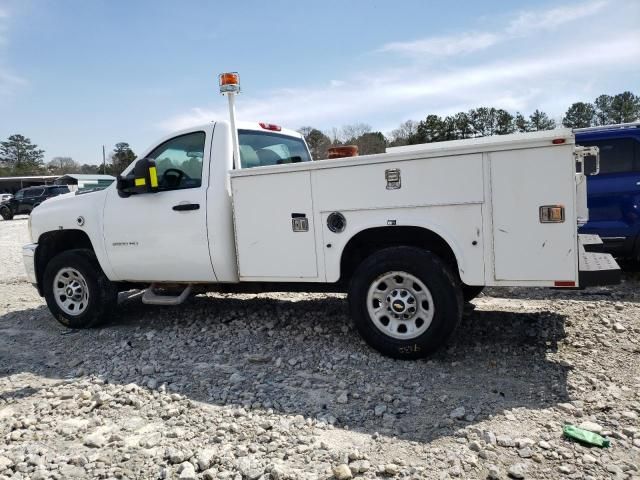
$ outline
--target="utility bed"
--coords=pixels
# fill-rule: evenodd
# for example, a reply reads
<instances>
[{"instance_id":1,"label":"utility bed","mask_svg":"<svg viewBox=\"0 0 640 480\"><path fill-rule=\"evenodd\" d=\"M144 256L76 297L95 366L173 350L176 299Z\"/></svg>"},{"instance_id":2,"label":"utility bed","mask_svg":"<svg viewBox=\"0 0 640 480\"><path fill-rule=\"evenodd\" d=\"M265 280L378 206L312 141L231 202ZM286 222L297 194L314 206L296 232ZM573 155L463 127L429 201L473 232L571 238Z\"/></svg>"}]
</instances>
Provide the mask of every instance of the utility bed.
<instances>
[{"instance_id":1,"label":"utility bed","mask_svg":"<svg viewBox=\"0 0 640 480\"><path fill-rule=\"evenodd\" d=\"M391 148L388 153L300 164L231 171L231 181L240 279L247 281L284 281L334 282L340 279L342 255L354 235L370 229L407 227L425 229L443 239L451 249L456 261L460 278L467 285L579 286L584 282L591 284L595 275L605 271L610 282L620 271L613 258L588 255L578 241L576 211L585 198L578 198L575 187L579 177L575 172L574 137L569 129ZM542 221L541 208L561 206L562 221ZM346 223L343 231L333 232L327 222L332 214L340 214ZM292 222L304 223L304 229L293 231ZM585 238L585 243L597 243L595 238Z\"/></svg>"}]
</instances>

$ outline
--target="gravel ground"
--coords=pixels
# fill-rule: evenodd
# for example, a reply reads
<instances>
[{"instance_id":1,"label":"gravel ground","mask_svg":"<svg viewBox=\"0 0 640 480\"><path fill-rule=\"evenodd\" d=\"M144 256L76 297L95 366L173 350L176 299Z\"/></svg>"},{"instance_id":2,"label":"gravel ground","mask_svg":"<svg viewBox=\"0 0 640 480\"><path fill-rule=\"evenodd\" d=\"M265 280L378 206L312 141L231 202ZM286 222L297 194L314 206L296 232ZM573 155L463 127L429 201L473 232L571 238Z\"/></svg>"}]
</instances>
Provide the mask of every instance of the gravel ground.
<instances>
[{"instance_id":1,"label":"gravel ground","mask_svg":"<svg viewBox=\"0 0 640 480\"><path fill-rule=\"evenodd\" d=\"M475 300L448 349L426 361L404 362L384 358L364 344L349 323L345 299L340 295L307 294L265 295L200 295L180 307L145 307L134 297L125 301L111 324L88 331L67 330L54 321L33 287L25 282L18 247L27 240L25 219L0 223L0 479L126 478L131 479L345 479L354 478L449 479L523 478L540 479L640 479L640 282L629 275L621 286L581 292L523 289L495 289ZM601 432L612 440L610 449L589 448L562 438L562 427L568 422Z\"/></svg>"}]
</instances>

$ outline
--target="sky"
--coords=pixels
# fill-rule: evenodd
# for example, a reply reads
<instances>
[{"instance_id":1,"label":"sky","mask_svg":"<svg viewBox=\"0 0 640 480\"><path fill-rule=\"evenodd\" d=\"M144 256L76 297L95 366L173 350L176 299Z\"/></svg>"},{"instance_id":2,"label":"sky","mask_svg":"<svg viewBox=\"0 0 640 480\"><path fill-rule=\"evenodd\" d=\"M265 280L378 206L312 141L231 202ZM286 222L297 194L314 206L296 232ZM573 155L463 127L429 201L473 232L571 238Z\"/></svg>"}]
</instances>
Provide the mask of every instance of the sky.
<instances>
[{"instance_id":1,"label":"sky","mask_svg":"<svg viewBox=\"0 0 640 480\"><path fill-rule=\"evenodd\" d=\"M312 126L324 130L361 121L386 134L406 119L420 120L432 113L445 115L480 106L491 106L528 114L538 107L559 120L568 106L575 101L591 101L601 93L613 94L628 90L640 95L640 0L471 1L405 0L241 1L228 2L185 0L0 0L0 141L17 132L28 137L46 151L45 161L57 156L70 156L80 163L101 163L103 144L109 152L117 142L126 141L139 154L171 131L228 117L226 99L218 94L217 75L224 71L239 71L243 90L236 103L239 120L265 121L293 128Z\"/></svg>"}]
</instances>

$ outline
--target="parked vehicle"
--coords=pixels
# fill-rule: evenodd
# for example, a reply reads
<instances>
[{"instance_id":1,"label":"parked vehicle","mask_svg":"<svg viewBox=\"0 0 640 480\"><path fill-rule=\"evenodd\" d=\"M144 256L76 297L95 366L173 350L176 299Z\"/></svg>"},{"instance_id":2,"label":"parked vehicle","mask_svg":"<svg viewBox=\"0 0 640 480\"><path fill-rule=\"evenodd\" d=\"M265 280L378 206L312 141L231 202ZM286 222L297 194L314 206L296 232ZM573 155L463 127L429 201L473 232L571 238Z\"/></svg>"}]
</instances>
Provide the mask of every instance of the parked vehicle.
<instances>
[{"instance_id":1,"label":"parked vehicle","mask_svg":"<svg viewBox=\"0 0 640 480\"><path fill-rule=\"evenodd\" d=\"M0 203L9 200L14 197L14 195L10 193L0 193Z\"/></svg>"},{"instance_id":2,"label":"parked vehicle","mask_svg":"<svg viewBox=\"0 0 640 480\"><path fill-rule=\"evenodd\" d=\"M403 359L423 357L443 345L462 319L463 301L474 296L485 286L581 287L619 282L620 270L611 255L586 252L582 244L599 240L577 236L577 212L586 208L586 193L576 193L584 174L575 172L575 162L597 150L577 147L570 129L394 148L388 153L312 163L304 138L297 132L266 123L236 123L233 113L230 119L184 130L163 138L123 172L116 183L100 191L51 199L34 211L30 225L31 243L22 249L28 277L45 298L52 313L62 324L74 328L91 327L108 318L115 307L118 291L144 287L143 303L176 306L193 293L209 290L232 292L281 291L348 291L351 316L364 339L384 354Z\"/></svg>"},{"instance_id":3,"label":"parked vehicle","mask_svg":"<svg viewBox=\"0 0 640 480\"><path fill-rule=\"evenodd\" d=\"M49 198L70 192L67 186L51 185L38 186L28 187L20 190L11 198L0 203L0 214L4 220L11 220L15 215L24 214L31 214L33 209Z\"/></svg>"},{"instance_id":4,"label":"parked vehicle","mask_svg":"<svg viewBox=\"0 0 640 480\"><path fill-rule=\"evenodd\" d=\"M575 130L576 142L581 145L598 147L600 152L600 171L598 175L589 177L587 182L589 217L589 222L580 229L581 233L596 234L603 240L602 250L619 257L640 260L640 122L631 124L613 125Z\"/></svg>"}]
</instances>

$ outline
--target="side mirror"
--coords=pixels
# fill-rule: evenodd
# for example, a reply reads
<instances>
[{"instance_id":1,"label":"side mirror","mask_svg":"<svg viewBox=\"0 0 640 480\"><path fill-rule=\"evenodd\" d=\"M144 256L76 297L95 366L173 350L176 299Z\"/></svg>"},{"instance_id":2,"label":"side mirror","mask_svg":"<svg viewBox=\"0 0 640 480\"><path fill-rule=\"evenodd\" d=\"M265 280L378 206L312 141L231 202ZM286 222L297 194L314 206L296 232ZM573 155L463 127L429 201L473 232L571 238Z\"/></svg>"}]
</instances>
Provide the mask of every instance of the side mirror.
<instances>
[{"instance_id":1,"label":"side mirror","mask_svg":"<svg viewBox=\"0 0 640 480\"><path fill-rule=\"evenodd\" d=\"M145 158L137 161L130 173L124 176L118 174L117 181L117 190L120 196L124 198L134 194L153 193L158 192L158 179L157 175L156 164L153 159Z\"/></svg>"}]
</instances>

